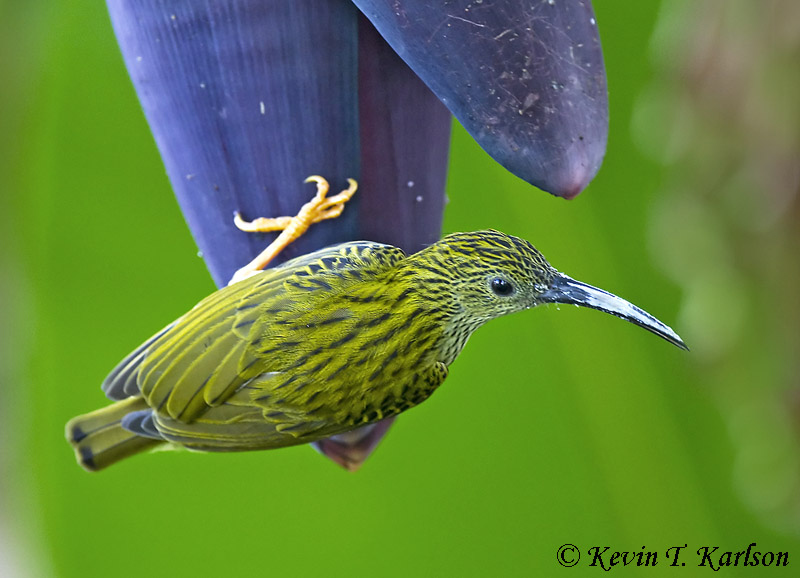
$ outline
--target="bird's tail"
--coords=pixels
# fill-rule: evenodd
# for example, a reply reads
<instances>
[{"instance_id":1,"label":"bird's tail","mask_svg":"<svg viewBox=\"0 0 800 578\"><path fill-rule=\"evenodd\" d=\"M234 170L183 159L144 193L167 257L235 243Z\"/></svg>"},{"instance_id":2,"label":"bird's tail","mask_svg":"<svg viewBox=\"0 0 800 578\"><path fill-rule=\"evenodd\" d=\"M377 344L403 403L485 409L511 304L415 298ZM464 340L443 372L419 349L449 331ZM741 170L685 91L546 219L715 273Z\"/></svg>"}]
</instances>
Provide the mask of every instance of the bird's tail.
<instances>
[{"instance_id":1,"label":"bird's tail","mask_svg":"<svg viewBox=\"0 0 800 578\"><path fill-rule=\"evenodd\" d=\"M154 447L164 442L154 439L140 436L125 429L121 425L122 418L129 413L149 409L146 403L141 397L131 397L87 414L75 417L66 424L66 438L75 450L78 463L88 471L99 471L127 457Z\"/></svg>"}]
</instances>

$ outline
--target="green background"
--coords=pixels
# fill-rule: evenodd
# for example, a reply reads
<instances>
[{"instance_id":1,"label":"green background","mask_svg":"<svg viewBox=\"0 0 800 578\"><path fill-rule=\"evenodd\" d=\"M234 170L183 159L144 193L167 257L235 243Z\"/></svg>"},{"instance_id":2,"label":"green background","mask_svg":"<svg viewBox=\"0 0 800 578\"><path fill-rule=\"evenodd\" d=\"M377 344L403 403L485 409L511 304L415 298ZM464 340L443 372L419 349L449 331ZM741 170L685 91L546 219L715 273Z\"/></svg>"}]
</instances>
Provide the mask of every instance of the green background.
<instances>
[{"instance_id":1,"label":"green background","mask_svg":"<svg viewBox=\"0 0 800 578\"><path fill-rule=\"evenodd\" d=\"M789 551L789 569L724 569L727 575L791 574L800 561L796 526L753 506L736 483L738 451L730 417L697 358L613 317L576 307L542 308L495 321L477 332L452 369L446 385L424 405L405 414L360 472L350 475L305 447L236 455L199 455L172 451L137 457L95 476L80 470L62 434L67 419L104 403L99 384L110 368L134 346L214 289L183 221L121 59L103 3L70 3L61 0L34 6L5 3L1 140L2 346L0 526L7 539L7 576L414 576L581 576L601 572L583 560L574 568L560 568L555 553L562 544L610 546L613 551L659 551L658 568L614 568L627 576L704 575L694 551L704 545L737 551L756 541L761 551ZM670 169L642 154L631 127L640 96L660 73L650 48L659 6L651 2L596 2L610 87L611 127L608 151L601 173L585 193L570 203L534 190L500 168L458 127L454 132L444 232L492 227L530 239L558 269L637 303L682 333L682 291L656 262L652 229ZM671 568L662 556L668 547L687 544L685 568Z\"/></svg>"}]
</instances>

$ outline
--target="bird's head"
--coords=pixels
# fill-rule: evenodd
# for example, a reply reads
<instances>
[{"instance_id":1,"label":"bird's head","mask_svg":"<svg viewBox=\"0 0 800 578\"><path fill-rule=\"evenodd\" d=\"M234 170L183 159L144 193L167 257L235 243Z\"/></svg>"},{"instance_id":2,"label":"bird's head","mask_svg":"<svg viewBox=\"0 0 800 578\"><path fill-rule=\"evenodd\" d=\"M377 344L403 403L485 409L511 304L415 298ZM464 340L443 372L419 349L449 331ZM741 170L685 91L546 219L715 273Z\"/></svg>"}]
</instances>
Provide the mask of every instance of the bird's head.
<instances>
[{"instance_id":1,"label":"bird's head","mask_svg":"<svg viewBox=\"0 0 800 578\"><path fill-rule=\"evenodd\" d=\"M687 348L680 337L670 328L648 313L625 300L603 290L575 280L555 270L540 252L527 241L492 229L474 232L450 234L437 243L437 266L448 271L447 278L461 314L474 321L476 325L497 317L546 303L572 304L604 311L640 326L682 348Z\"/></svg>"}]
</instances>

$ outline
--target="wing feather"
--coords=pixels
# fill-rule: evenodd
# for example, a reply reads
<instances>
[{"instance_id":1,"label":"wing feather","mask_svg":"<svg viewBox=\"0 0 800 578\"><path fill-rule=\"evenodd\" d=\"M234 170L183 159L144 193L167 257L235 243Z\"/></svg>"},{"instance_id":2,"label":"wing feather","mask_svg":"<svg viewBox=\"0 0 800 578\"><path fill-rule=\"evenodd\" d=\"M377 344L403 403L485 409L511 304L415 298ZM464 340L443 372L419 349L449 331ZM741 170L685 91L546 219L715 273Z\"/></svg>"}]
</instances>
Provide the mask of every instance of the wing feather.
<instances>
[{"instance_id":1,"label":"wing feather","mask_svg":"<svg viewBox=\"0 0 800 578\"><path fill-rule=\"evenodd\" d=\"M206 449L233 449L237 444L242 447L269 447L281 440L316 437L315 432L325 430L327 422L308 419L299 408L293 413L270 412L261 404L253 402L254 395L263 397L288 378L271 379L283 370L285 348L297 343L291 335L291 317L307 310L333 291L346 291L349 284L396 265L406 255L399 249L386 245L361 241L341 244L299 257L218 291L203 300L187 313L143 344L121 362L103 383L103 390L114 399L140 393L154 411L156 424L166 438ZM285 330L275 331L274 320L279 318Z\"/></svg>"},{"instance_id":2,"label":"wing feather","mask_svg":"<svg viewBox=\"0 0 800 578\"><path fill-rule=\"evenodd\" d=\"M103 381L101 388L108 398L115 401L119 401L139 393L137 381L139 368L149 348L158 339L175 324L170 324L147 340L122 360Z\"/></svg>"}]
</instances>

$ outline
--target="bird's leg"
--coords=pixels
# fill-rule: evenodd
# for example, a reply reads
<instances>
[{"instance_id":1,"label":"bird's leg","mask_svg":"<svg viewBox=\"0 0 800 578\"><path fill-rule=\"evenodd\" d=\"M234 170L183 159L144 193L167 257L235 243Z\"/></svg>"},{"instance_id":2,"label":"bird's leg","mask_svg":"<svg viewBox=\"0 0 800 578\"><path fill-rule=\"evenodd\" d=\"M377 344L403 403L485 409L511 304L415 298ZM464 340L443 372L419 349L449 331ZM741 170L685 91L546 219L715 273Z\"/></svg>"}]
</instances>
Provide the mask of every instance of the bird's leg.
<instances>
[{"instance_id":1,"label":"bird's leg","mask_svg":"<svg viewBox=\"0 0 800 578\"><path fill-rule=\"evenodd\" d=\"M238 229L247 232L270 232L284 230L288 227L294 217L280 217L268 218L260 217L248 222L243 219L238 211L234 213L234 223Z\"/></svg>"},{"instance_id":2,"label":"bird's leg","mask_svg":"<svg viewBox=\"0 0 800 578\"><path fill-rule=\"evenodd\" d=\"M305 204L295 217L259 218L252 221L244 221L237 211L234 215L234 222L239 229L248 232L266 232L281 231L280 235L252 261L237 271L232 278L229 285L249 277L262 269L286 247L305 233L310 225L320 221L337 217L342 213L345 204L357 190L357 181L348 178L349 188L331 197L327 197L329 186L328 182L322 177L314 175L307 178L304 182L317 182L317 192L313 199Z\"/></svg>"}]
</instances>

